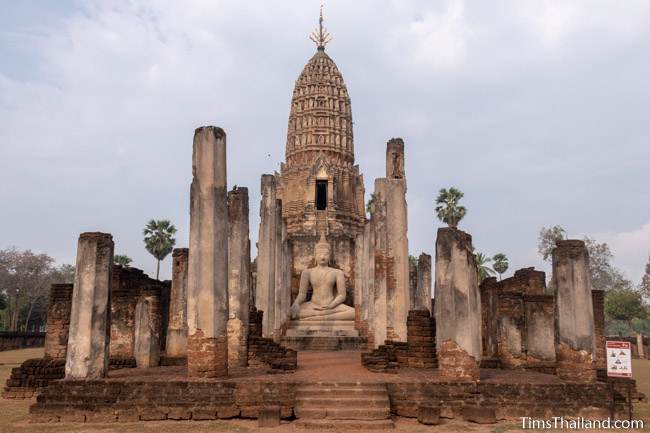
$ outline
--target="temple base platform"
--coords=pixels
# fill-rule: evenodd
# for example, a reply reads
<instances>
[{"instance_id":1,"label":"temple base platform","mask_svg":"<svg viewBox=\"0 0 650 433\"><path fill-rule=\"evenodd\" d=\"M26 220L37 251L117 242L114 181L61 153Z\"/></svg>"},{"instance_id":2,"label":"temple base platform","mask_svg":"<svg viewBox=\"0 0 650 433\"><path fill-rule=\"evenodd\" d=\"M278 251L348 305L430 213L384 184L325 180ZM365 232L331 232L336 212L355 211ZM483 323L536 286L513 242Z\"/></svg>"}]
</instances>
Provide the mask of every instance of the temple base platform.
<instances>
[{"instance_id":1,"label":"temple base platform","mask_svg":"<svg viewBox=\"0 0 650 433\"><path fill-rule=\"evenodd\" d=\"M40 395L30 410L32 422L124 422L158 420L204 420L222 418L257 418L262 408L279 408L280 417L305 422L312 416L322 416L321 406L312 408L305 404L318 397L333 407L338 407L341 416L354 418L357 412L364 420L371 415L375 422L385 422L386 416L416 417L419 406L433 404L440 408L440 417L462 419L464 408L478 406L493 409L497 420L521 421L521 416L548 419L554 416L595 418L602 419L611 416L627 416L626 397L604 382L587 384L566 382L553 375L517 370L480 369L480 381L450 382L442 380L437 369L400 368L396 373L372 373L361 366L360 352L299 352L298 367L294 373L271 374L265 369L244 368L231 371L226 379L199 379L186 377L186 367L172 366L143 369L135 368L110 371L108 378L100 380L61 380L52 382ZM371 413L364 409L371 399L377 410ZM613 389L613 401L609 398Z\"/></svg>"}]
</instances>

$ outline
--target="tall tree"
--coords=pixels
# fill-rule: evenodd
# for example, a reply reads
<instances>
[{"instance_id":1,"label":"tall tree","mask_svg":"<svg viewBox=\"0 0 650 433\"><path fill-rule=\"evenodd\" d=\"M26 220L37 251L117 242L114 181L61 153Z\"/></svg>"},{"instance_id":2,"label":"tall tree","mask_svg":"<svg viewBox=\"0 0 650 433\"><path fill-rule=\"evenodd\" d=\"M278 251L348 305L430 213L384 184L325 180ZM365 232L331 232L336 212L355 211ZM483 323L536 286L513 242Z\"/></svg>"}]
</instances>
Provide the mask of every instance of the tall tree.
<instances>
[{"instance_id":1,"label":"tall tree","mask_svg":"<svg viewBox=\"0 0 650 433\"><path fill-rule=\"evenodd\" d=\"M544 227L540 230L538 237L538 253L542 256L544 260L550 261L552 257L552 252L555 247L558 240L566 239L567 235L565 230L560 225L556 225L548 228Z\"/></svg>"},{"instance_id":2,"label":"tall tree","mask_svg":"<svg viewBox=\"0 0 650 433\"><path fill-rule=\"evenodd\" d=\"M479 284L486 278L490 276L494 275L495 271L486 264L492 260L484 254L479 252L474 254L475 261Z\"/></svg>"},{"instance_id":3,"label":"tall tree","mask_svg":"<svg viewBox=\"0 0 650 433\"><path fill-rule=\"evenodd\" d=\"M114 264L121 266L125 268L128 268L132 262L132 259L126 255L119 254L115 254L114 257Z\"/></svg>"},{"instance_id":4,"label":"tall tree","mask_svg":"<svg viewBox=\"0 0 650 433\"><path fill-rule=\"evenodd\" d=\"M25 251L20 251L14 248L0 250L0 289L5 295L7 299L7 328L11 331L26 330L35 307L47 297L48 289L53 280L54 265L54 259L46 254L35 254L29 250Z\"/></svg>"},{"instance_id":5,"label":"tall tree","mask_svg":"<svg viewBox=\"0 0 650 433\"><path fill-rule=\"evenodd\" d=\"M464 194L459 190L451 186L449 189L441 189L436 199L436 206L435 210L439 219L450 227L457 228L458 223L463 219L466 214L466 207L459 205L459 201L463 198Z\"/></svg>"},{"instance_id":6,"label":"tall tree","mask_svg":"<svg viewBox=\"0 0 650 433\"><path fill-rule=\"evenodd\" d=\"M499 275L499 281L502 277L502 274L506 272L509 266L508 258L505 254L501 253L496 253L492 258L494 263L493 268Z\"/></svg>"},{"instance_id":7,"label":"tall tree","mask_svg":"<svg viewBox=\"0 0 650 433\"><path fill-rule=\"evenodd\" d=\"M176 233L176 229L169 220L155 220L151 219L147 224L143 231L144 239L146 250L156 258L157 262L156 275L156 279L159 279L160 261L164 260L167 255L172 252L175 242L175 238L172 236Z\"/></svg>"},{"instance_id":8,"label":"tall tree","mask_svg":"<svg viewBox=\"0 0 650 433\"><path fill-rule=\"evenodd\" d=\"M645 273L643 276L639 287L640 291L644 297L649 298L650 298L650 254L649 256L648 262L646 265L645 269Z\"/></svg>"}]
</instances>

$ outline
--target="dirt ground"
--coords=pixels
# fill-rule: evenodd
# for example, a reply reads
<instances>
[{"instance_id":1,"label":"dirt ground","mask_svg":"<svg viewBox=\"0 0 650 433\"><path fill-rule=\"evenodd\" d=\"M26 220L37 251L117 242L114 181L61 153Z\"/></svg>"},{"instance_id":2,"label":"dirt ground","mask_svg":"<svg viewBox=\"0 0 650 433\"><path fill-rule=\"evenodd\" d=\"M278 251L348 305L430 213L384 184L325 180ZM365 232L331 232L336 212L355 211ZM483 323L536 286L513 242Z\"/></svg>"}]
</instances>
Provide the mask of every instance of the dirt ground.
<instances>
[{"instance_id":1,"label":"dirt ground","mask_svg":"<svg viewBox=\"0 0 650 433\"><path fill-rule=\"evenodd\" d=\"M276 428L258 429L256 420L202 421L177 421L95 424L29 424L28 408L35 400L10 400L0 399L0 433L129 433L140 432L165 433L250 432L258 431L284 433L303 432L308 430L299 429L289 421ZM521 423L506 422L490 425L479 425L453 420L443 420L443 424L436 426L426 426L419 424L413 419L398 418L395 423L396 428L390 431L397 433L460 432L491 433L503 433L523 430ZM0 386L4 386L12 368L20 365L25 359L41 357L44 349L25 349L13 351L0 352ZM650 360L635 360L633 364L634 374L640 391L650 396ZM643 430L650 431L650 403L640 403L635 406L635 418L645 420L648 427Z\"/></svg>"}]
</instances>

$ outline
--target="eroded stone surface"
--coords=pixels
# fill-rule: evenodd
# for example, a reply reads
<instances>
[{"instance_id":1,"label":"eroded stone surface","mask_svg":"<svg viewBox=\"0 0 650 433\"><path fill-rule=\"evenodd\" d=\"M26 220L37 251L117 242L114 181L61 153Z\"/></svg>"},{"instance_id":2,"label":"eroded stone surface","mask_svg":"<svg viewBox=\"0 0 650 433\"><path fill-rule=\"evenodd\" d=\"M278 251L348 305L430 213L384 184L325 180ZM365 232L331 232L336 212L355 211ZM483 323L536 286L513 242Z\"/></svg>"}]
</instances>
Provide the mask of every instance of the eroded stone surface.
<instances>
[{"instance_id":1,"label":"eroded stone surface","mask_svg":"<svg viewBox=\"0 0 650 433\"><path fill-rule=\"evenodd\" d=\"M111 276L113 265L113 254L114 246L111 234L93 232L81 233L78 242L76 268L72 301L68 342L65 371L66 378L75 379L95 379L104 377L108 368L109 356L109 339Z\"/></svg>"},{"instance_id":2,"label":"eroded stone surface","mask_svg":"<svg viewBox=\"0 0 650 433\"><path fill-rule=\"evenodd\" d=\"M190 234L187 305L188 313L188 373L192 376L216 377L227 374L227 331L228 309L228 211L226 191L226 134L221 128L210 126L197 129L194 136L193 155L193 177L190 196Z\"/></svg>"}]
</instances>

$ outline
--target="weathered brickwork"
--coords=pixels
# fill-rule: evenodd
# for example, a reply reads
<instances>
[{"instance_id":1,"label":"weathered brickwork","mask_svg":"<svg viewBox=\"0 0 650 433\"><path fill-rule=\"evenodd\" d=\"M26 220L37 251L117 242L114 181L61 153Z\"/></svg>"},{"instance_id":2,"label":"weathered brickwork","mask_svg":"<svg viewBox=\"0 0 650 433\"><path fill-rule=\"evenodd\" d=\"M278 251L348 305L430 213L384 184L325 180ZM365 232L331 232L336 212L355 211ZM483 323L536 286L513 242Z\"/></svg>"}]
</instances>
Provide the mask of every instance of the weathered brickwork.
<instances>
[{"instance_id":1,"label":"weathered brickwork","mask_svg":"<svg viewBox=\"0 0 650 433\"><path fill-rule=\"evenodd\" d=\"M42 347L44 344L46 333L42 332L25 332L3 331L0 334L0 351L12 350L33 347Z\"/></svg>"},{"instance_id":2,"label":"weathered brickwork","mask_svg":"<svg viewBox=\"0 0 650 433\"><path fill-rule=\"evenodd\" d=\"M210 378L227 376L228 372L227 365L227 335L216 337L204 337L202 330L197 330L195 333L188 336L187 350L188 356L188 360L187 364L189 377L201 377Z\"/></svg>"},{"instance_id":3,"label":"weathered brickwork","mask_svg":"<svg viewBox=\"0 0 650 433\"><path fill-rule=\"evenodd\" d=\"M65 360L66 356L72 299L73 284L53 284L50 289L49 303L48 306L44 357L52 359L61 359Z\"/></svg>"},{"instance_id":4,"label":"weathered brickwork","mask_svg":"<svg viewBox=\"0 0 650 433\"><path fill-rule=\"evenodd\" d=\"M66 381L55 382L46 389L30 409L31 422L81 422L92 423L173 420L200 420L240 418L257 418L261 408L279 405L283 419L294 416L297 390L302 383L279 381L219 381L213 380L191 381L171 380L165 381L117 380L99 381ZM605 418L610 415L611 403L608 397L607 384L549 383L451 382L429 381L405 382L396 380L386 382L391 412L395 415L405 417L418 417L418 407L428 405L440 408L440 416L444 418L460 418L465 407L481 407L494 409L496 419L518 420L522 417L548 418L554 416L574 417L579 416ZM616 416L626 414L625 404L626 398L623 389L615 388L614 407Z\"/></svg>"},{"instance_id":5,"label":"weathered brickwork","mask_svg":"<svg viewBox=\"0 0 650 433\"><path fill-rule=\"evenodd\" d=\"M435 332L435 319L430 316L429 310L413 310L409 311L407 322L407 343L386 340L385 344L380 346L371 352L362 354L362 364L369 370L375 372L396 372L398 367L423 368L433 368L437 367Z\"/></svg>"},{"instance_id":6,"label":"weathered brickwork","mask_svg":"<svg viewBox=\"0 0 650 433\"><path fill-rule=\"evenodd\" d=\"M161 326L165 326L166 320L162 319L169 306L165 304L165 292L167 292L167 303L169 298L169 286L163 283L150 278L141 270L136 268L124 268L120 266L113 266L111 313L110 356L116 358L134 358L135 330L135 312L137 303L142 293L143 286L158 286L160 291ZM161 336L165 336L167 332L163 332Z\"/></svg>"},{"instance_id":7,"label":"weathered brickwork","mask_svg":"<svg viewBox=\"0 0 650 433\"><path fill-rule=\"evenodd\" d=\"M485 359L482 365L495 364L507 369L522 368L551 372L555 369L554 324L554 296L546 294L544 272L534 270L534 268L525 268L516 271L513 277L498 281L494 277L486 278L480 285L481 297L483 355Z\"/></svg>"},{"instance_id":8,"label":"weathered brickwork","mask_svg":"<svg viewBox=\"0 0 650 433\"><path fill-rule=\"evenodd\" d=\"M195 381L167 381L143 382L135 380L126 382L120 381L62 381L52 384L30 409L31 419L35 422L78 422L95 423L172 420L203 420L228 419L237 417L248 418L257 418L259 410L262 406L275 405L281 407L281 417L286 418L293 416L296 384L290 383L275 383Z\"/></svg>"},{"instance_id":9,"label":"weathered brickwork","mask_svg":"<svg viewBox=\"0 0 650 433\"><path fill-rule=\"evenodd\" d=\"M275 372L288 372L295 371L297 367L297 351L286 348L276 343L271 338L262 338L263 311L258 310L253 307L249 313L249 332L247 341L248 345L248 366L252 368L269 368Z\"/></svg>"}]
</instances>

